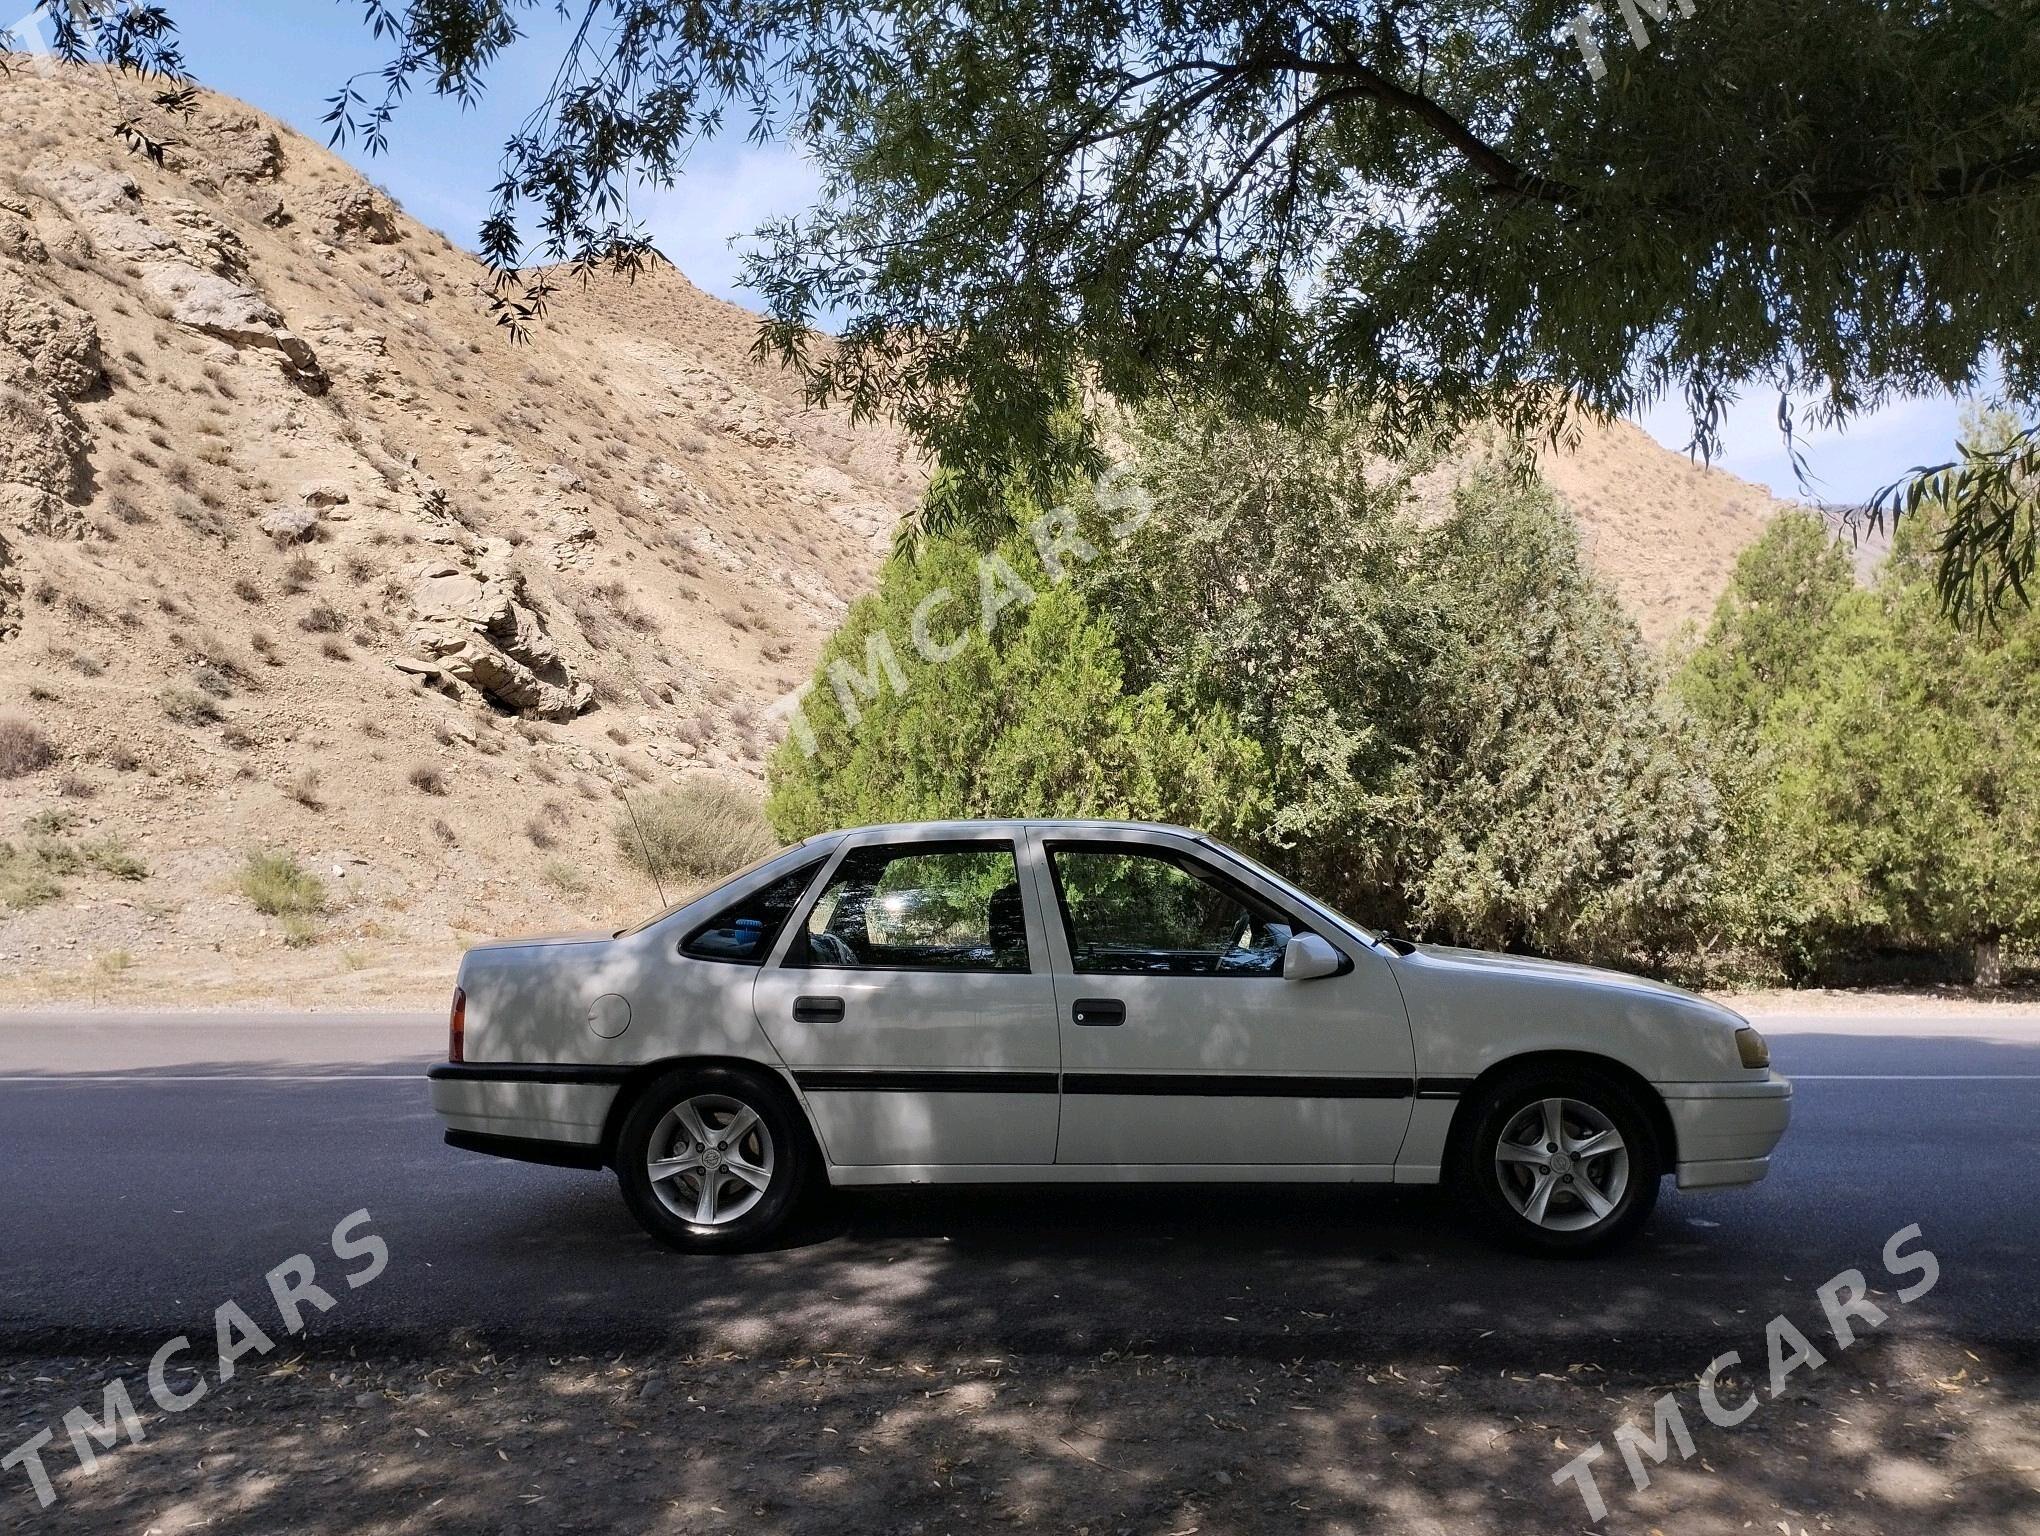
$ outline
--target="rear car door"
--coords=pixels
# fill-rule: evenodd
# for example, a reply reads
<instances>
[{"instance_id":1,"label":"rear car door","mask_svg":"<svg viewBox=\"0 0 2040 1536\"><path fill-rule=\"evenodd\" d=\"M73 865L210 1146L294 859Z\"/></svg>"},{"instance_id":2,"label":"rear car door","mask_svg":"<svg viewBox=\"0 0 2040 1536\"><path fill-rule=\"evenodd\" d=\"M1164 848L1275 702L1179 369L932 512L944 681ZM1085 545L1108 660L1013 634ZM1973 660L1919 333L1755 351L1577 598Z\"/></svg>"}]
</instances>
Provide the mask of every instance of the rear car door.
<instances>
[{"instance_id":1,"label":"rear car door","mask_svg":"<svg viewBox=\"0 0 2040 1536\"><path fill-rule=\"evenodd\" d=\"M1050 932L1064 1073L1058 1163L1226 1167L1328 1165L1388 1178L1412 1113L1414 1057L1407 1015L1388 963L1350 935L1310 924L1300 909L1232 863L1212 857L1188 836L1135 830L1059 834L1040 830L1044 903L1057 909ZM1316 931L1343 955L1340 973L1308 980L1284 980L1281 959L1289 938Z\"/></svg>"},{"instance_id":2,"label":"rear car door","mask_svg":"<svg viewBox=\"0 0 2040 1536\"><path fill-rule=\"evenodd\" d=\"M1054 1161L1060 1045L1036 882L1024 875L1014 836L1007 835L847 840L812 902L796 915L753 991L758 1019L810 1105L829 1160L839 1166L930 1167L1045 1165Z\"/></svg>"}]
</instances>

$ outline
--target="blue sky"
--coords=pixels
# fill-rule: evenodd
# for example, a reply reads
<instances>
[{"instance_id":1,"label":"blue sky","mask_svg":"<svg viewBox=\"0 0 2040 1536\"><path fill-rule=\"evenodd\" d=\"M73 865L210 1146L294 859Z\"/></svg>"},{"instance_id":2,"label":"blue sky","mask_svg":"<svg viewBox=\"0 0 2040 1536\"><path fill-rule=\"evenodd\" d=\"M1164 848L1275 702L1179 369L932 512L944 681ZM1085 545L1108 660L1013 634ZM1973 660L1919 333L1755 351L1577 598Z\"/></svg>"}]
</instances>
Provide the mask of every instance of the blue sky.
<instances>
[{"instance_id":1,"label":"blue sky","mask_svg":"<svg viewBox=\"0 0 2040 1536\"><path fill-rule=\"evenodd\" d=\"M363 24L359 0L176 0L173 9L185 41L186 62L205 84L250 102L320 141L325 101L350 73L378 69L388 54ZM485 209L502 142L543 91L558 57L560 31L549 4L522 13L528 37L502 61L484 101L471 111L426 95L408 100L397 119L388 154L371 159L356 147L346 151L370 178L387 187L411 213L470 249ZM740 258L730 243L773 215L799 212L816 190L813 168L785 147L755 148L738 134L699 147L679 187L653 196L639 207L661 248L699 287L742 303L747 297L736 285ZM1775 399L1751 397L1729 412L1719 466L1796 500L1806 495L1839 502L1861 500L1911 466L1948 457L1959 407L1951 398L1902 403L1856 422L1846 433L1804 434L1801 447L1817 480L1807 491L1798 487L1775 424ZM1641 424L1667 447L1682 449L1691 431L1682 410L1672 401L1644 414Z\"/></svg>"}]
</instances>

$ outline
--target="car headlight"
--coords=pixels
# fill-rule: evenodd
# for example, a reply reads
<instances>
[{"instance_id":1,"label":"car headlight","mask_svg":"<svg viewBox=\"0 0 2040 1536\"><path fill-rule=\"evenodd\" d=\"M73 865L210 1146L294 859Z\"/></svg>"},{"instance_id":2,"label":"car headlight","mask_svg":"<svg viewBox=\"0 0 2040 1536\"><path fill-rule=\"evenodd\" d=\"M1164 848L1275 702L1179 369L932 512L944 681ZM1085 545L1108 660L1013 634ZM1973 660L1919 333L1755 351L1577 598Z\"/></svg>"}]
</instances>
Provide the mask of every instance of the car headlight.
<instances>
[{"instance_id":1,"label":"car headlight","mask_svg":"<svg viewBox=\"0 0 2040 1536\"><path fill-rule=\"evenodd\" d=\"M1752 1027L1744 1026L1737 1029L1735 1037L1741 1063L1746 1068L1757 1069L1770 1067L1770 1054L1768 1044L1760 1032Z\"/></svg>"}]
</instances>

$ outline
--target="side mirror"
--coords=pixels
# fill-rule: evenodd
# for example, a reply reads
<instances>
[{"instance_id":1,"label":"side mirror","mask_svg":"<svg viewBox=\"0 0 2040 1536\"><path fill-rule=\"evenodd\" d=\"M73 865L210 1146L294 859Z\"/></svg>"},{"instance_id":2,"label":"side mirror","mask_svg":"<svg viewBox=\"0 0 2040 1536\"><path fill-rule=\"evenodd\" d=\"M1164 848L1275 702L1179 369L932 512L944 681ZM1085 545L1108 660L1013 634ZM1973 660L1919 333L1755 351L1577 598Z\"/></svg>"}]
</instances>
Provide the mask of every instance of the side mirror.
<instances>
[{"instance_id":1,"label":"side mirror","mask_svg":"<svg viewBox=\"0 0 2040 1536\"><path fill-rule=\"evenodd\" d=\"M1285 947L1282 970L1284 980L1302 981L1334 974L1341 968L1341 954L1327 941L1316 934L1304 933L1293 937Z\"/></svg>"}]
</instances>

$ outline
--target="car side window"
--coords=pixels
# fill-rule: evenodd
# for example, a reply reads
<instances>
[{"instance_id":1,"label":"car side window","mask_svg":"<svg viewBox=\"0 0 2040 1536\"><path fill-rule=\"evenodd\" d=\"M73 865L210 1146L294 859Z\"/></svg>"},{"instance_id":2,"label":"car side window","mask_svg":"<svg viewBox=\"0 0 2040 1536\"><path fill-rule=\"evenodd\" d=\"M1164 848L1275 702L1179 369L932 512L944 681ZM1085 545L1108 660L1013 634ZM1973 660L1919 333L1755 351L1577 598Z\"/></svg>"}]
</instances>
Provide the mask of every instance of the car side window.
<instances>
[{"instance_id":1,"label":"car side window","mask_svg":"<svg viewBox=\"0 0 2040 1536\"><path fill-rule=\"evenodd\" d=\"M1238 885L1187 856L1167 851L1115 846L1073 846L1050 843L1049 854L1075 971L1081 974L1266 977L1280 974L1285 948L1300 926Z\"/></svg>"},{"instance_id":2,"label":"car side window","mask_svg":"<svg viewBox=\"0 0 2040 1536\"><path fill-rule=\"evenodd\" d=\"M1011 843L923 844L857 849L846 855L810 912L788 964L825 968L1024 972L1029 969L1026 931L1016 859Z\"/></svg>"},{"instance_id":3,"label":"car side window","mask_svg":"<svg viewBox=\"0 0 2040 1536\"><path fill-rule=\"evenodd\" d=\"M691 958L750 964L761 964L822 861L816 859L774 881L724 909L687 934L680 945L680 953Z\"/></svg>"}]
</instances>

